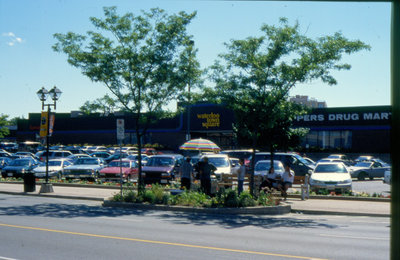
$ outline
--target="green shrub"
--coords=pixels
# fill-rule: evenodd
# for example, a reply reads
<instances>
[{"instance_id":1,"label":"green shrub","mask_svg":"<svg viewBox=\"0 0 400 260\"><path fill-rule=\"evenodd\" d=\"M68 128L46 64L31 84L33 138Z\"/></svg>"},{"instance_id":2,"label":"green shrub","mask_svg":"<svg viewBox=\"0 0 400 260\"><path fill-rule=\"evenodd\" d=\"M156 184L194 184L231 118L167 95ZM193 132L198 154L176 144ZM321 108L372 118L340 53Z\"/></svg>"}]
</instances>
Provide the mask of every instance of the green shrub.
<instances>
[{"instance_id":1,"label":"green shrub","mask_svg":"<svg viewBox=\"0 0 400 260\"><path fill-rule=\"evenodd\" d=\"M156 197L152 190L146 190L144 194L143 195L143 202L148 202L152 204L154 204L156 200Z\"/></svg>"},{"instance_id":2,"label":"green shrub","mask_svg":"<svg viewBox=\"0 0 400 260\"><path fill-rule=\"evenodd\" d=\"M234 190L228 189L225 196L224 206L227 207L239 207L239 200L238 195L236 191L237 190Z\"/></svg>"},{"instance_id":3,"label":"green shrub","mask_svg":"<svg viewBox=\"0 0 400 260\"><path fill-rule=\"evenodd\" d=\"M239 206L242 207L251 207L256 205L257 203L253 198L249 192L245 191L246 192L242 192L239 196Z\"/></svg>"},{"instance_id":4,"label":"green shrub","mask_svg":"<svg viewBox=\"0 0 400 260\"><path fill-rule=\"evenodd\" d=\"M155 184L153 185L152 185L150 190L154 195L154 203L157 204L161 204L163 203L164 193L164 187L159 184Z\"/></svg>"},{"instance_id":5,"label":"green shrub","mask_svg":"<svg viewBox=\"0 0 400 260\"><path fill-rule=\"evenodd\" d=\"M275 206L276 204L275 200L277 200L269 193L261 193L258 198L257 200L258 200L259 205L266 206Z\"/></svg>"}]
</instances>

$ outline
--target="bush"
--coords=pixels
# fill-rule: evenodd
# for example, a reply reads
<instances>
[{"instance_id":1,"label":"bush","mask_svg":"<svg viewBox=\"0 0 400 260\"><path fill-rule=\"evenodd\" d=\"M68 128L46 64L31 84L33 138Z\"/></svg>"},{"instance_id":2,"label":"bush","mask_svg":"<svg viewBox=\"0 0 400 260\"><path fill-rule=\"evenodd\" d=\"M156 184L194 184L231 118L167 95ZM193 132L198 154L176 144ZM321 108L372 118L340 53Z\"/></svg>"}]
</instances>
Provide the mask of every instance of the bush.
<instances>
[{"instance_id":1,"label":"bush","mask_svg":"<svg viewBox=\"0 0 400 260\"><path fill-rule=\"evenodd\" d=\"M259 197L258 196L258 201L259 205L266 206L275 206L276 204L276 199L269 193L261 193Z\"/></svg>"},{"instance_id":2,"label":"bush","mask_svg":"<svg viewBox=\"0 0 400 260\"><path fill-rule=\"evenodd\" d=\"M257 203L253 198L249 192L245 191L246 192L242 192L239 196L239 206L242 207L249 207L256 206Z\"/></svg>"},{"instance_id":3,"label":"bush","mask_svg":"<svg viewBox=\"0 0 400 260\"><path fill-rule=\"evenodd\" d=\"M144 194L143 195L143 202L148 202L152 204L154 204L156 200L156 197L152 190L146 190Z\"/></svg>"},{"instance_id":4,"label":"bush","mask_svg":"<svg viewBox=\"0 0 400 260\"><path fill-rule=\"evenodd\" d=\"M229 189L226 193L224 204L225 207L239 207L239 200L238 195L236 191L237 190L233 190Z\"/></svg>"}]
</instances>

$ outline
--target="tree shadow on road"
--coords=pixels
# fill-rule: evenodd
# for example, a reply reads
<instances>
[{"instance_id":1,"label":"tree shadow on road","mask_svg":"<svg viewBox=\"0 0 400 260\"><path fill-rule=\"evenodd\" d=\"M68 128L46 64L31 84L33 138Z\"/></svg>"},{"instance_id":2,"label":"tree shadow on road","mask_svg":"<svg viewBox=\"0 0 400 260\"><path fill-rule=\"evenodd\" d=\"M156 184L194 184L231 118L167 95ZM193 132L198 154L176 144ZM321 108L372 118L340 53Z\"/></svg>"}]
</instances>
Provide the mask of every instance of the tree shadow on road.
<instances>
[{"instance_id":1,"label":"tree shadow on road","mask_svg":"<svg viewBox=\"0 0 400 260\"><path fill-rule=\"evenodd\" d=\"M176 213L172 214L163 214L158 217L167 220L175 224L192 224L201 226L204 225L217 225L228 229L232 229L250 226L261 228L269 229L286 227L291 228L326 228L331 229L338 228L338 225L324 223L324 219L308 219L306 218L302 219L288 215L270 216L262 215L264 216L250 215L227 215L192 213Z\"/></svg>"}]
</instances>

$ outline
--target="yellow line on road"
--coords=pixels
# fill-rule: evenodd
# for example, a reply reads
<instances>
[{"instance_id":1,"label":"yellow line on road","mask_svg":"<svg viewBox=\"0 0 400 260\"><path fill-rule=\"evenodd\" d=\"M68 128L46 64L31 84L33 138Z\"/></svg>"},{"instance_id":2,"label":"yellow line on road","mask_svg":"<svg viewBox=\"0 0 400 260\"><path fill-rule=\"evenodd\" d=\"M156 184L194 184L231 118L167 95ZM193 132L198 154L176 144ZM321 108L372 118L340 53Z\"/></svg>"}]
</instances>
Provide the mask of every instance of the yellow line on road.
<instances>
[{"instance_id":1,"label":"yellow line on road","mask_svg":"<svg viewBox=\"0 0 400 260\"><path fill-rule=\"evenodd\" d=\"M7 227L22 229L42 231L49 232L65 234L82 236L91 237L111 239L121 240L155 244L167 245L184 247L193 248L213 250L230 252L250 254L257 255L274 256L279 257L299 259L320 260L328 260L326 259L317 258L311 257L297 256L291 255L279 254L263 252L253 251L234 249L213 247L196 245L168 242L148 240L132 238L119 237L113 236L99 235L95 234L74 232L59 230L49 229L34 227L14 225L0 223L0 226Z\"/></svg>"}]
</instances>

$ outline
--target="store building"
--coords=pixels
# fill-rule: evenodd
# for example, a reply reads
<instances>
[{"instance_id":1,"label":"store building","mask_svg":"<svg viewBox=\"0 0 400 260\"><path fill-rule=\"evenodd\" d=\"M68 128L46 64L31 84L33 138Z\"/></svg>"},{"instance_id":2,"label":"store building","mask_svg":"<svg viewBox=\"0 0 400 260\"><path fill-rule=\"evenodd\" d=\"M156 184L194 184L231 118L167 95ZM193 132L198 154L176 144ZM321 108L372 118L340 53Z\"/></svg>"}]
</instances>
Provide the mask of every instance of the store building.
<instances>
[{"instance_id":1,"label":"store building","mask_svg":"<svg viewBox=\"0 0 400 260\"><path fill-rule=\"evenodd\" d=\"M373 106L369 107L313 108L309 114L298 117L294 123L294 127L301 127L309 129L309 133L302 142L303 148L311 150L342 150L348 152L379 153L389 153L390 147L390 128L391 110L390 106ZM235 118L232 111L221 105L209 104L199 104L191 107L190 120L188 120L187 114L183 113L171 118L161 120L148 126L147 133L141 142L145 143L159 143L168 149L175 150L185 141L188 128L190 129L191 138L204 138L211 139L223 148L237 148L238 144L234 136L233 126ZM125 143L135 144L137 142L135 131L135 115L124 114L118 115L113 114L106 116L97 115L85 116L74 114L57 113L51 143L74 144L112 145L117 143L116 136L116 119L121 118L125 120ZM17 141L36 140L39 132L40 113L29 114L29 119L18 120Z\"/></svg>"}]
</instances>

